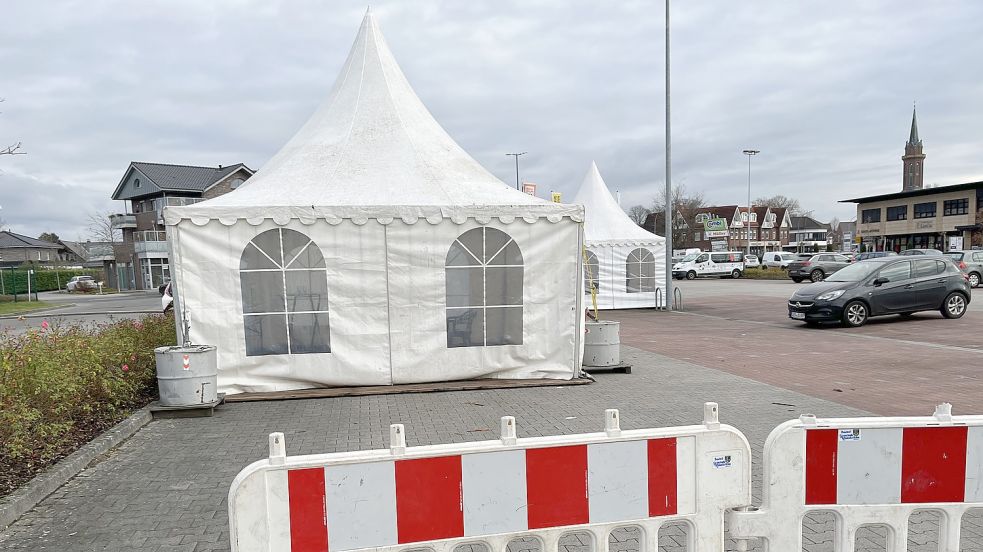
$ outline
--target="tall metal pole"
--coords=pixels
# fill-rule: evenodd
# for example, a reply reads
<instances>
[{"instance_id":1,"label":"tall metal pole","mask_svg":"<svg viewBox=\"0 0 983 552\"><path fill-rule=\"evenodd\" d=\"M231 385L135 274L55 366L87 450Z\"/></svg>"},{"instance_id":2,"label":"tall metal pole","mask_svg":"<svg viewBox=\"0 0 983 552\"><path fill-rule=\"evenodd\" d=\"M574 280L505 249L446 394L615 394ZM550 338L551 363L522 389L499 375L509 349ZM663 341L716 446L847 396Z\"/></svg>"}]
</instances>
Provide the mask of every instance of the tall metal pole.
<instances>
[{"instance_id":1,"label":"tall metal pole","mask_svg":"<svg viewBox=\"0 0 983 552\"><path fill-rule=\"evenodd\" d=\"M672 231L673 227L673 200L671 174L671 120L670 97L670 0L665 0L665 7L665 150L665 240L666 247L665 256L665 294L664 305L667 310L675 310L674 297L672 267L673 237Z\"/></svg>"},{"instance_id":2,"label":"tall metal pole","mask_svg":"<svg viewBox=\"0 0 983 552\"><path fill-rule=\"evenodd\" d=\"M528 152L521 152L519 153L506 153L507 156L513 156L515 159L516 181L516 189L518 190L520 189L519 168L519 164L518 162L519 156L526 154Z\"/></svg>"},{"instance_id":3,"label":"tall metal pole","mask_svg":"<svg viewBox=\"0 0 983 552\"><path fill-rule=\"evenodd\" d=\"M758 150L746 149L742 151L748 158L748 183L747 206L747 215L746 236L747 240L745 258L746 263L746 259L750 254L751 230L752 215L751 194L751 158L760 152Z\"/></svg>"}]
</instances>

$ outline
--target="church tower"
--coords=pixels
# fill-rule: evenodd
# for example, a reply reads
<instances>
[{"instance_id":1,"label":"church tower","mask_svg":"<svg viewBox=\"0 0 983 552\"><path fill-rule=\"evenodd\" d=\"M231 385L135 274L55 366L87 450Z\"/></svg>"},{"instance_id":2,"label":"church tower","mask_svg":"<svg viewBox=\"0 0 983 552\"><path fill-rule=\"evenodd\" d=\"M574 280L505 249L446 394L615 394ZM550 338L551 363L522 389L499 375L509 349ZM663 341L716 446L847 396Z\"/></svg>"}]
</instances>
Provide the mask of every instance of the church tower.
<instances>
[{"instance_id":1,"label":"church tower","mask_svg":"<svg viewBox=\"0 0 983 552\"><path fill-rule=\"evenodd\" d=\"M903 191L923 189L924 160L926 156L923 152L922 143L918 136L917 121L915 109L913 107L913 114L909 139L905 146L905 152L902 158L903 162Z\"/></svg>"}]
</instances>

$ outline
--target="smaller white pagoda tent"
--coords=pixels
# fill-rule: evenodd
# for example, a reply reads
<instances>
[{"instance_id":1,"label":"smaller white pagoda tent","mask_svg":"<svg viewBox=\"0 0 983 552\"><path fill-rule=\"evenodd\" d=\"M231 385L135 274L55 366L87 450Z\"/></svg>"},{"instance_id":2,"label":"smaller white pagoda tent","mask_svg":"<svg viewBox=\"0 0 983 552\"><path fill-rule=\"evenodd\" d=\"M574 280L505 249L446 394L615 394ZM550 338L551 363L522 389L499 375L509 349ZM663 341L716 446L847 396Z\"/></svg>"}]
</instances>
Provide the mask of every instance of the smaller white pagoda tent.
<instances>
[{"instance_id":1,"label":"smaller white pagoda tent","mask_svg":"<svg viewBox=\"0 0 983 552\"><path fill-rule=\"evenodd\" d=\"M586 251L584 262L584 286L586 294L591 294L591 283L596 290L597 309L624 309L662 306L664 300L665 266L665 238L649 232L635 224L615 201L600 174L596 165L593 161L574 199L574 203L585 206L585 227L584 232ZM588 298L584 304L592 305Z\"/></svg>"}]
</instances>

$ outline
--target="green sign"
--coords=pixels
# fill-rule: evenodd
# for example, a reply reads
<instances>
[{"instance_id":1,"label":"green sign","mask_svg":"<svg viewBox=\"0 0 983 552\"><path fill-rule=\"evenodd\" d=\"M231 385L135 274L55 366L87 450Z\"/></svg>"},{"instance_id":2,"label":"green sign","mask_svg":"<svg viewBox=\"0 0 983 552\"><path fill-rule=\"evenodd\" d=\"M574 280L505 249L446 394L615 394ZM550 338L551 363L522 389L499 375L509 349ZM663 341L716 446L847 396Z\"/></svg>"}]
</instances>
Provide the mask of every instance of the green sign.
<instances>
[{"instance_id":1,"label":"green sign","mask_svg":"<svg viewBox=\"0 0 983 552\"><path fill-rule=\"evenodd\" d=\"M722 218L713 218L707 219L704 223L704 227L705 231L711 232L715 232L726 231L728 228L726 219Z\"/></svg>"}]
</instances>

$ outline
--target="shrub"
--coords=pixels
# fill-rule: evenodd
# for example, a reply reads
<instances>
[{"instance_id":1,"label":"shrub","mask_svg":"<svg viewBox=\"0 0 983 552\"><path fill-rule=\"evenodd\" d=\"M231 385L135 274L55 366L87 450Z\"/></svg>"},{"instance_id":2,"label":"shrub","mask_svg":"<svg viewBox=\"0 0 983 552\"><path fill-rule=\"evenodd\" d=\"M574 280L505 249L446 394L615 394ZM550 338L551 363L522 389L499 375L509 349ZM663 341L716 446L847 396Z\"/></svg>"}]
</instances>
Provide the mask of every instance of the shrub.
<instances>
[{"instance_id":1,"label":"shrub","mask_svg":"<svg viewBox=\"0 0 983 552\"><path fill-rule=\"evenodd\" d=\"M36 268L34 274L31 278L31 292L51 291L64 288L71 277L78 275L90 275L98 281L103 279L103 270L82 269L58 270L52 269ZM27 290L27 280L28 274L27 270L13 270L3 270L3 294L25 294Z\"/></svg>"},{"instance_id":2,"label":"shrub","mask_svg":"<svg viewBox=\"0 0 983 552\"><path fill-rule=\"evenodd\" d=\"M17 336L0 333L0 462L28 458L33 462L47 463L75 447L80 436L88 436L122 419L132 409L147 403L156 394L154 348L175 343L173 315L150 315L138 321L126 320L98 326L50 326L44 321L42 327Z\"/></svg>"}]
</instances>

